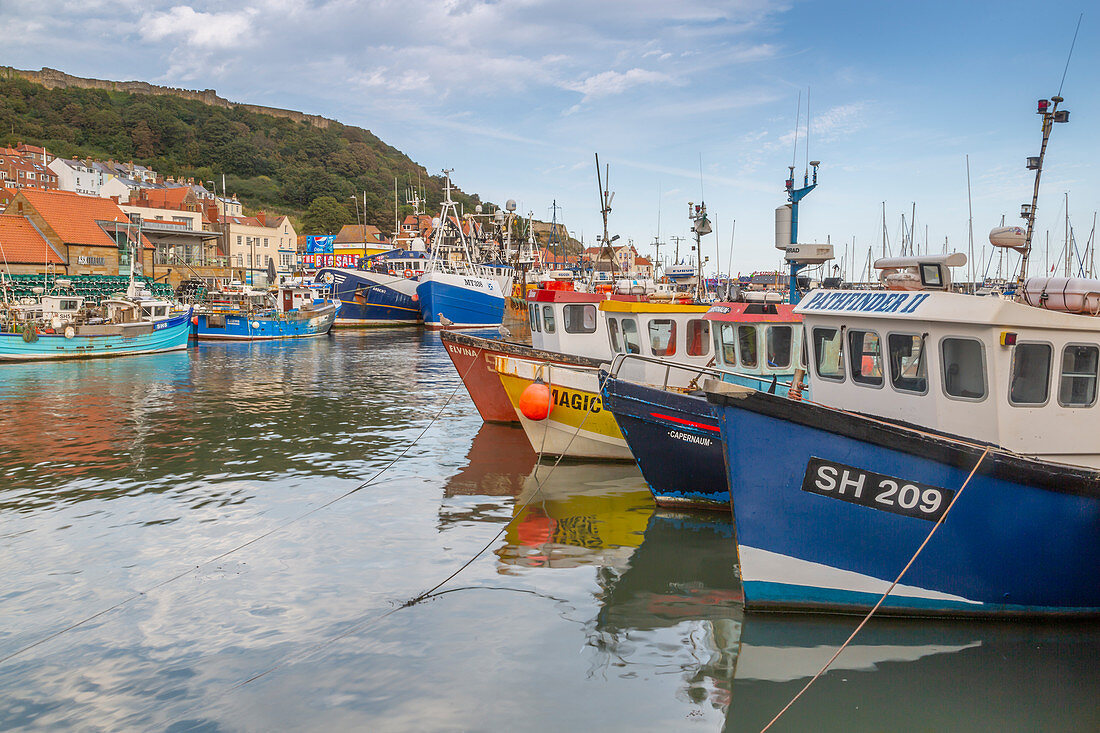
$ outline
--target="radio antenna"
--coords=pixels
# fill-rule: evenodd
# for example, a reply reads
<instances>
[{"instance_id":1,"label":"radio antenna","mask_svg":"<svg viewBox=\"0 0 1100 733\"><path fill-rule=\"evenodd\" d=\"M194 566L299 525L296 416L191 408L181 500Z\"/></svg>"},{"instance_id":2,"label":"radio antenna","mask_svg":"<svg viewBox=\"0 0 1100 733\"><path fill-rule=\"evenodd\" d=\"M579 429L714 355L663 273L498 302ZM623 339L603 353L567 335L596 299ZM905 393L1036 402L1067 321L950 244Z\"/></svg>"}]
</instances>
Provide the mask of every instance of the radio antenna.
<instances>
[{"instance_id":1,"label":"radio antenna","mask_svg":"<svg viewBox=\"0 0 1100 733\"><path fill-rule=\"evenodd\" d=\"M799 90L797 107L796 110L796 120L793 149L792 154L792 178L793 176L793 170L796 164L798 134L801 109L800 102L801 104L801 90Z\"/></svg>"},{"instance_id":2,"label":"radio antenna","mask_svg":"<svg viewBox=\"0 0 1100 733\"><path fill-rule=\"evenodd\" d=\"M1079 17L1067 59L1066 65L1064 70L1062 79L1061 79L1057 96L1061 96L1062 89L1066 75L1068 72L1068 68L1077 36L1083 16L1083 11L1079 16Z\"/></svg>"}]
</instances>

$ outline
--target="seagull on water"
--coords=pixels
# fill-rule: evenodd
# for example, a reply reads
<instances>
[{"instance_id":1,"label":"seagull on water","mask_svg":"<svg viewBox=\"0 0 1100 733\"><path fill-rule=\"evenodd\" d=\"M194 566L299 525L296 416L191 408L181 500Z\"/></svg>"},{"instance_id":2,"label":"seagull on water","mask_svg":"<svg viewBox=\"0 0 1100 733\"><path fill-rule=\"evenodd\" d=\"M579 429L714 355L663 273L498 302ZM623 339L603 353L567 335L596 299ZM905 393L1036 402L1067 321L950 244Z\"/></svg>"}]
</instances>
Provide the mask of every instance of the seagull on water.
<instances>
[{"instance_id":1,"label":"seagull on water","mask_svg":"<svg viewBox=\"0 0 1100 733\"><path fill-rule=\"evenodd\" d=\"M511 333L509 329L503 325L498 326L498 332L500 336L506 339L510 337Z\"/></svg>"}]
</instances>

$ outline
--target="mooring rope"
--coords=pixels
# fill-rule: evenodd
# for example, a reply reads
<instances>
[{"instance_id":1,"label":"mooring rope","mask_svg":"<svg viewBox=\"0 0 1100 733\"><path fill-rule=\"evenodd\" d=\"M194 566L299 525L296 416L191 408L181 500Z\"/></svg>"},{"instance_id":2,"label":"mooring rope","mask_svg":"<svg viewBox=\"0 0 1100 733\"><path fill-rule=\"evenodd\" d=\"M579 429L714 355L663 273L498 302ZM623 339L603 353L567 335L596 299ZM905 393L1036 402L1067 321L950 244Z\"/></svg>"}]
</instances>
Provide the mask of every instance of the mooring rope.
<instances>
[{"instance_id":1,"label":"mooring rope","mask_svg":"<svg viewBox=\"0 0 1100 733\"><path fill-rule=\"evenodd\" d=\"M924 540L893 582L882 595L876 604L866 615L848 638L825 664L787 704L761 729L761 733L768 731L779 719L810 687L819 678L824 674L831 665L864 627L899 583L944 521L978 469L990 451L991 447L986 447L960 488L952 499L947 508L934 525Z\"/></svg>"},{"instance_id":2,"label":"mooring rope","mask_svg":"<svg viewBox=\"0 0 1100 733\"><path fill-rule=\"evenodd\" d=\"M163 580L143 590L138 591L109 607L84 618L20 648L0 658L0 665L28 651L139 599L156 590L175 582L289 527L298 522L358 492L374 483L415 445L438 420L463 385L466 376L479 361L480 356L484 349L482 345L466 371L459 380L438 411L412 442L407 445L403 450L366 481L336 497L206 561Z\"/></svg>"},{"instance_id":3,"label":"mooring rope","mask_svg":"<svg viewBox=\"0 0 1100 733\"><path fill-rule=\"evenodd\" d=\"M530 497L515 510L513 518L504 524L496 534L470 558L445 578L427 590L382 614L362 620L335 636L315 644L299 654L288 657L225 690L226 694L262 678L284 667L294 661L302 659L354 633L373 626L399 610L416 605L430 598L460 590L479 588L492 588L492 586L472 586L468 588L439 591L441 587L456 577L472 564L492 546L539 496L546 482L565 456L573 441L580 432L595 404L593 400L577 428L542 480L536 480L536 485ZM535 476L538 474L536 461Z\"/></svg>"}]
</instances>

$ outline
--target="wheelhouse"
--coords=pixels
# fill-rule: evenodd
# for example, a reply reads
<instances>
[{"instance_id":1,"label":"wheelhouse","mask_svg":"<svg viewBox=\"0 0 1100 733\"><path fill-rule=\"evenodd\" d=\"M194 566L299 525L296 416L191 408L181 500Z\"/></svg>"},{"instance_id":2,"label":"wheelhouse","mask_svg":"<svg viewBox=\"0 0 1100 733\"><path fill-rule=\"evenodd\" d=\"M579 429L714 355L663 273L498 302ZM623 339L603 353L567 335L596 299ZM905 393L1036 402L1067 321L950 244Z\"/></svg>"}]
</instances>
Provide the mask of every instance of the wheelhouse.
<instances>
[{"instance_id":1,"label":"wheelhouse","mask_svg":"<svg viewBox=\"0 0 1100 733\"><path fill-rule=\"evenodd\" d=\"M1052 461L1100 467L1096 438L1098 367L1100 363L1100 321L1093 317L1044 310L1010 300L945 292L849 291L811 291L797 310L804 318L804 337L808 345L809 374L815 401L831 406L926 426L958 436L992 443Z\"/></svg>"}]
</instances>

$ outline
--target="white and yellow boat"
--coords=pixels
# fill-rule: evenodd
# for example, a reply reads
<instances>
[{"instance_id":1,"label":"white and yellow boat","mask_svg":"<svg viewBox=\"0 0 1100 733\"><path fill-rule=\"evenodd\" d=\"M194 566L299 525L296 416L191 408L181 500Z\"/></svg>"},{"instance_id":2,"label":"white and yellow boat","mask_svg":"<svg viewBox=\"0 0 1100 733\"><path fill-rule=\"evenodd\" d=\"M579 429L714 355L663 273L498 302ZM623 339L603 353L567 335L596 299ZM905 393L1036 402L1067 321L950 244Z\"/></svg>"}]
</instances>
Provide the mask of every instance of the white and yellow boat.
<instances>
[{"instance_id":1,"label":"white and yellow boat","mask_svg":"<svg viewBox=\"0 0 1100 733\"><path fill-rule=\"evenodd\" d=\"M633 460L633 456L611 413L603 409L599 388L599 369L591 367L574 367L507 356L497 356L495 367L505 391L535 452L542 455L605 460ZM522 393L537 379L541 379L550 390L550 413L545 419L535 420L528 417L518 407Z\"/></svg>"},{"instance_id":2,"label":"white and yellow boat","mask_svg":"<svg viewBox=\"0 0 1100 733\"><path fill-rule=\"evenodd\" d=\"M533 449L541 455L600 460L634 460L612 414L602 407L598 368L559 364L507 355L498 355L494 367ZM710 324L703 318L709 306L684 304L606 300L599 303L613 354L638 354L678 362L688 366L703 367L712 359ZM666 384L673 387L685 387L694 374L689 369L669 369L665 364L639 362L629 365L637 371L628 375L632 380L648 384ZM539 378L550 389L550 413L545 419L536 420L525 415L519 406L524 391Z\"/></svg>"}]
</instances>

